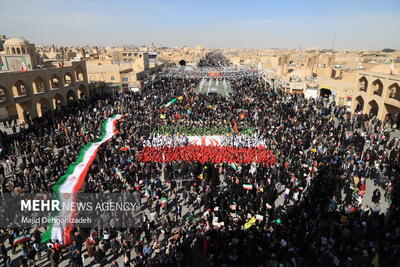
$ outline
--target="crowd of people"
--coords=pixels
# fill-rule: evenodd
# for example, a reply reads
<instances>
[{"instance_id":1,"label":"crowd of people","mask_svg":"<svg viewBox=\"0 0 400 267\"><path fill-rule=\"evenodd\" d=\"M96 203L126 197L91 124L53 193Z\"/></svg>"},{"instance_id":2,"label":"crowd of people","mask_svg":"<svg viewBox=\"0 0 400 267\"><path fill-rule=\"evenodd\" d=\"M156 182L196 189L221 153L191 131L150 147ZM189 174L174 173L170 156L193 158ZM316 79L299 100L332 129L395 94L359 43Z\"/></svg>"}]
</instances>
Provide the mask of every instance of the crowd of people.
<instances>
[{"instance_id":1,"label":"crowd of people","mask_svg":"<svg viewBox=\"0 0 400 267\"><path fill-rule=\"evenodd\" d=\"M244 147L249 148L254 147L265 146L265 141L261 137L256 134L250 135L245 135L235 134L234 130L230 131L229 135L223 136L218 136L220 135L213 136L209 134L201 136L192 135L174 134L151 134L148 140L144 142L145 146L162 147L174 147L194 145L198 145L198 143L208 146L211 145L225 146L240 147Z\"/></svg>"},{"instance_id":2,"label":"crowd of people","mask_svg":"<svg viewBox=\"0 0 400 267\"><path fill-rule=\"evenodd\" d=\"M227 146L217 146L195 145L188 145L190 146L178 147L164 147L160 148L154 147L145 147L139 154L137 160L141 162L174 162L181 161L188 162L213 163L220 164L224 163L245 164L257 163L269 166L276 162L274 155L269 150L264 147L254 147L250 148Z\"/></svg>"},{"instance_id":3,"label":"crowd of people","mask_svg":"<svg viewBox=\"0 0 400 267\"><path fill-rule=\"evenodd\" d=\"M89 169L83 191L89 193L118 192L131 194L139 208L132 216L139 218L139 223L129 228L105 228L98 226L91 229L75 228L72 232L72 244L64 245L54 240L45 246L40 244L40 236L44 229L3 229L0 251L4 264L11 264L14 252L21 256L17 260L25 266L29 264L43 265L49 261L52 267L67 259L70 266L81 266L89 264L120 266L122 261L124 266L362 266L398 266L400 258L400 198L399 189L400 143L386 123L366 114L351 114L343 107L298 95L290 95L279 89L265 88L265 82L253 72L233 72L227 78L236 93L231 97L199 95L190 90L202 77L187 76L180 66L180 75L169 75L173 70L167 69L160 76L150 80L140 94L124 93L93 97L61 108L53 114L32 120L28 128L14 134L2 134L4 167L0 171L2 192L32 192L50 193L54 184L64 173L86 143L97 139L101 134L101 123L112 114L127 114L118 123L118 135L100 147L96 158ZM231 139L243 129L254 128L268 153L270 164L258 164L256 157L248 160L229 160L198 154L205 146L187 146L188 150L179 152L181 156L167 159L165 153L169 148L162 143L150 149L149 143L155 129L168 126L173 129L216 128L232 129ZM385 193L385 199L374 193L373 206L366 207L367 180L373 180ZM33 234L30 240L13 246L15 238L23 232ZM206 65L216 61L223 64L219 56L215 59L212 54L201 64ZM180 100L165 108L165 103L181 95ZM381 206L386 200L390 206L386 213L382 213ZM116 168L122 173L124 179L115 179ZM242 147L242 157L247 157L250 149ZM238 149L225 151L227 158ZM277 205L281 196L284 202Z\"/></svg>"}]
</instances>

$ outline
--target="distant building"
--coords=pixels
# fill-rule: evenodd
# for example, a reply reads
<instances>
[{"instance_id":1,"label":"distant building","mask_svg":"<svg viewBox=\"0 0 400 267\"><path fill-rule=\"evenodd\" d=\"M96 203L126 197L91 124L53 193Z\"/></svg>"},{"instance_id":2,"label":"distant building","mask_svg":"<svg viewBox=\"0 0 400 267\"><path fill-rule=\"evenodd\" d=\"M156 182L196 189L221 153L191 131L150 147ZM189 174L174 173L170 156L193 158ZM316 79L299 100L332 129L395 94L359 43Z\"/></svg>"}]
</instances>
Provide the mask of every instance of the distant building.
<instances>
[{"instance_id":1,"label":"distant building","mask_svg":"<svg viewBox=\"0 0 400 267\"><path fill-rule=\"evenodd\" d=\"M5 40L3 44L4 48L4 51L0 53L0 71L30 71L36 69L38 64L40 63L40 55L36 52L35 45L30 43L26 40L21 38L11 38Z\"/></svg>"},{"instance_id":2,"label":"distant building","mask_svg":"<svg viewBox=\"0 0 400 267\"><path fill-rule=\"evenodd\" d=\"M116 51L112 51L112 59L113 63L120 64L127 64L125 63L138 64L138 68L142 68L145 70L149 68L149 53L147 52L138 51L134 50L122 50L124 51L114 50Z\"/></svg>"},{"instance_id":3,"label":"distant building","mask_svg":"<svg viewBox=\"0 0 400 267\"><path fill-rule=\"evenodd\" d=\"M151 64L150 66L149 53L154 57L155 53L153 52L150 53L133 50L127 50L123 49L114 49L112 52L112 60L87 60L88 77L90 82L105 82L109 84L113 84L120 87L122 91L130 89L142 88L144 80L150 75L159 70L166 65L156 60L151 60Z\"/></svg>"}]
</instances>

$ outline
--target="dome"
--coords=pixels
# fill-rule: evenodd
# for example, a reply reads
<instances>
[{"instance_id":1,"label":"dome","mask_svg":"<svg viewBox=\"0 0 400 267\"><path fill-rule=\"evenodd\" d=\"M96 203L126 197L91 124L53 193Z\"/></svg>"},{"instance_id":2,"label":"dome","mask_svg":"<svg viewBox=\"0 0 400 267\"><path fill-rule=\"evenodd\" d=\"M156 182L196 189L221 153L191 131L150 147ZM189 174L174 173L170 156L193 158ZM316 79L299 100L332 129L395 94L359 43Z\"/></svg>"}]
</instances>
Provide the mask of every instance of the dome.
<instances>
[{"instance_id":1,"label":"dome","mask_svg":"<svg viewBox=\"0 0 400 267\"><path fill-rule=\"evenodd\" d=\"M203 46L199 44L200 45L198 45L194 48L197 50L204 50L204 47Z\"/></svg>"},{"instance_id":2,"label":"dome","mask_svg":"<svg viewBox=\"0 0 400 267\"><path fill-rule=\"evenodd\" d=\"M11 38L7 39L4 43L4 46L24 46L28 44L28 41L24 39L20 38Z\"/></svg>"}]
</instances>

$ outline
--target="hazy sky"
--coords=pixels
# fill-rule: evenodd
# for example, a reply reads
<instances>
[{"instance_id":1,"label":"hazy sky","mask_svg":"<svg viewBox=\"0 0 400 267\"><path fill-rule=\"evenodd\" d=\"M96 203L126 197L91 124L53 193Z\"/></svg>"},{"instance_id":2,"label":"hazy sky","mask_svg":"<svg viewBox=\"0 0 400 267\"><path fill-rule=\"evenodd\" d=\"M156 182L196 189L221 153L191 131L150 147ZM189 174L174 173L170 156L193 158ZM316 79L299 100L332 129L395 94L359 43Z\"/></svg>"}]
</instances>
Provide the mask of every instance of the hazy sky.
<instances>
[{"instance_id":1,"label":"hazy sky","mask_svg":"<svg viewBox=\"0 0 400 267\"><path fill-rule=\"evenodd\" d=\"M331 48L333 32L337 33L334 48L353 49L381 49L387 47L400 49L400 0L290 0L249 0L245 1L227 0L96 0L0 0L0 34L5 34L9 37L23 37L36 44L81 45L150 45L153 41L155 45L172 46L194 46L198 44L211 48L223 47L230 48L306 48L312 46L323 48Z\"/></svg>"}]
</instances>

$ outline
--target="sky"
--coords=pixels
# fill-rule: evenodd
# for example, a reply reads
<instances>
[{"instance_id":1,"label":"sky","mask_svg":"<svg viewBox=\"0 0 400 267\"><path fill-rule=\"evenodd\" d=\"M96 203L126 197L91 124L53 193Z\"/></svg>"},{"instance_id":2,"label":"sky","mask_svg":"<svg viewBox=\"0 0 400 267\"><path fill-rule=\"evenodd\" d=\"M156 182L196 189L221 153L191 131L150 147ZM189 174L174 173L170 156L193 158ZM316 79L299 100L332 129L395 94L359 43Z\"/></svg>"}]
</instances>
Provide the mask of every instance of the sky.
<instances>
[{"instance_id":1,"label":"sky","mask_svg":"<svg viewBox=\"0 0 400 267\"><path fill-rule=\"evenodd\" d=\"M400 49L400 0L318 0L248 0L244 1L228 0L64 0L0 0L0 33L12 37L22 37L37 45L53 44L60 45L91 45L108 46L131 45L151 45L172 47L177 46L188 46L193 47L200 44L208 48L287 48L304 49L310 47L331 48L334 32L335 36L334 49L374 49L391 48Z\"/></svg>"}]
</instances>

